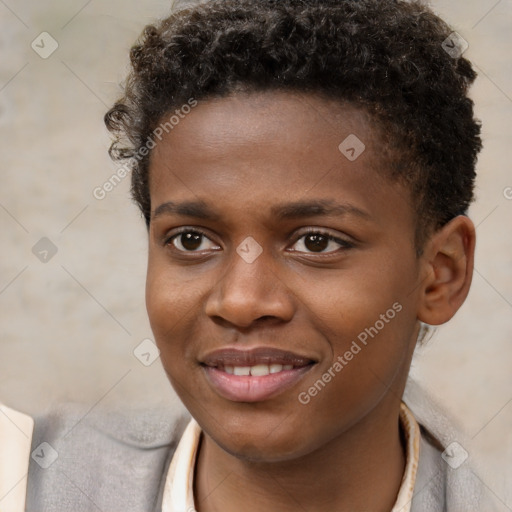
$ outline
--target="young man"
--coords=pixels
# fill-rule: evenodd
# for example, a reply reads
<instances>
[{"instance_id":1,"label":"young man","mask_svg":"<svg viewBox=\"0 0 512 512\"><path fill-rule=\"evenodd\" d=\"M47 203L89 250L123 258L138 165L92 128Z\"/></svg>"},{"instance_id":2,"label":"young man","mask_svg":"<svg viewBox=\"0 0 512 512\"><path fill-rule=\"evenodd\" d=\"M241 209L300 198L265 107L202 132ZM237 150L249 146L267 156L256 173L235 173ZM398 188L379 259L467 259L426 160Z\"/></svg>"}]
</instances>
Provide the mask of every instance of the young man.
<instances>
[{"instance_id":1,"label":"young man","mask_svg":"<svg viewBox=\"0 0 512 512\"><path fill-rule=\"evenodd\" d=\"M150 448L161 450L153 460L102 440L103 449L93 457L95 472L77 457L77 442L60 447L73 462L75 488L87 484L86 498L74 510L101 510L226 511L390 511L485 510L478 502L476 478L462 461L461 444L447 446L452 432L434 430L440 419L428 416L422 429L410 409L428 410L421 398L402 401L413 353L422 325L439 325L451 319L468 295L473 269L475 230L466 213L472 198L480 129L466 91L476 76L469 62L457 52L457 39L446 24L420 3L388 0L214 0L179 11L156 26L149 26L131 53L132 70L123 97L106 115L107 126L117 137L110 154L117 159L130 159L133 195L145 219L149 235L147 309L164 368L177 393L193 417L183 435L172 425L164 429L172 448L163 449L153 438L157 423L150 423ZM58 499L45 494L45 510L57 510ZM106 464L120 452L125 464ZM84 433L86 446L98 446Z\"/></svg>"}]
</instances>

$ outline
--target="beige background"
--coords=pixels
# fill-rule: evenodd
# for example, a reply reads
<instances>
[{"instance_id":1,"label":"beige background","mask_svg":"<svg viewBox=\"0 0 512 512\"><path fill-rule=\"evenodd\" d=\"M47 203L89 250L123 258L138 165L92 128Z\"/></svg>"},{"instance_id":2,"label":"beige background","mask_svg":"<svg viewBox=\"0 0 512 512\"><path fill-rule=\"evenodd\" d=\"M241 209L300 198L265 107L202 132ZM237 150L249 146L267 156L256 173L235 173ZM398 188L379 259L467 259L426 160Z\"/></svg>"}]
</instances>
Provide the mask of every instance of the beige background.
<instances>
[{"instance_id":1,"label":"beige background","mask_svg":"<svg viewBox=\"0 0 512 512\"><path fill-rule=\"evenodd\" d=\"M158 361L146 368L133 356L133 350L143 339L151 337L144 304L146 237L144 224L128 198L128 178L101 202L92 197L93 188L101 185L117 168L107 157L108 137L102 123L102 115L120 93L119 84L126 70L128 49L145 24L169 12L170 2L161 0L41 1L0 0L0 137L1 151L0 222L3 252L0 264L0 397L6 404L32 414L62 399L80 401L91 405L176 403ZM465 447L474 461L484 467L485 483L504 504L502 510L512 510L512 263L512 201L505 198L507 187L512 187L510 121L512 117L512 2L508 0L437 0L431 3L470 44L467 53L481 74L473 90L478 116L483 122L484 150L479 162L478 199L470 214L478 227L477 267L469 300L451 323L441 328L415 358L412 374L457 418L470 439ZM47 60L40 57L30 45L45 30L58 42L58 48ZM48 237L59 251L44 264L31 251L42 237Z\"/></svg>"}]
</instances>

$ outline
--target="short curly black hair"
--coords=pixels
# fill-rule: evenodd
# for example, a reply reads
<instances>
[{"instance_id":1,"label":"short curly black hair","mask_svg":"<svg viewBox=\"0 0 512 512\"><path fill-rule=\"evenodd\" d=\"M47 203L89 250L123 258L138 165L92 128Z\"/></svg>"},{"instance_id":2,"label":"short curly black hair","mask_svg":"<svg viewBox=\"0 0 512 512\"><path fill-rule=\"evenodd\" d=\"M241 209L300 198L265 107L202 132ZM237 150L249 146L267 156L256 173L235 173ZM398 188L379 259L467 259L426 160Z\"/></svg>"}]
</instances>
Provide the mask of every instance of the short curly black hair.
<instances>
[{"instance_id":1,"label":"short curly black hair","mask_svg":"<svg viewBox=\"0 0 512 512\"><path fill-rule=\"evenodd\" d=\"M405 182L410 187L417 214L417 244L421 244L426 235L458 215L465 214L473 198L476 159L481 148L480 123L474 118L472 101L466 94L476 75L469 61L461 56L453 30L420 1L382 0L210 0L185 6L157 24L146 26L139 41L131 50L131 71L126 81L124 95L105 115L106 127L116 136L109 151L113 160L129 159L132 172L132 195L149 226L151 215L148 142L153 142L155 130L167 114L191 102L226 96L237 92L284 91L316 94L364 109L371 115L394 158L389 162L390 175Z\"/></svg>"}]
</instances>

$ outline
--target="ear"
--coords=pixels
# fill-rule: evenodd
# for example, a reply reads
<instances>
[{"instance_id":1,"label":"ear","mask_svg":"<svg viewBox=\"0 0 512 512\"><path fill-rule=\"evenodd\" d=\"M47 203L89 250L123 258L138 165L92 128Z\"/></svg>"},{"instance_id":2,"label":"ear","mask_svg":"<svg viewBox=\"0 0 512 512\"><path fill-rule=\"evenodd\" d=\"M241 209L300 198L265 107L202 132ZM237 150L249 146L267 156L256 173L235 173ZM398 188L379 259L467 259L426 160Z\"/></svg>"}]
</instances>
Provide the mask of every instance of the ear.
<instances>
[{"instance_id":1,"label":"ear","mask_svg":"<svg viewBox=\"0 0 512 512\"><path fill-rule=\"evenodd\" d=\"M470 219L464 216L458 216L434 233L425 246L422 257L423 279L421 284L418 317L423 322L430 325L440 325L451 319L463 303L469 292L473 274L475 243L476 238L474 225Z\"/></svg>"}]
</instances>

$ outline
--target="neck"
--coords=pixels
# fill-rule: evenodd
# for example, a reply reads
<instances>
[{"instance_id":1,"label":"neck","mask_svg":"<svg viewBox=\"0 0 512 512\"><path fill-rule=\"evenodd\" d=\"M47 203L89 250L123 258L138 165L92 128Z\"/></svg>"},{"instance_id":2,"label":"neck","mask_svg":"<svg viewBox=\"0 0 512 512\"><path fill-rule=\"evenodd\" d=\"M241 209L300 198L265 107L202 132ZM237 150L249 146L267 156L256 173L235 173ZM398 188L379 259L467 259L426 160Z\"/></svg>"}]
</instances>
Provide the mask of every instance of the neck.
<instances>
[{"instance_id":1,"label":"neck","mask_svg":"<svg viewBox=\"0 0 512 512\"><path fill-rule=\"evenodd\" d=\"M207 435L203 433L198 455L195 473L195 496L196 508L199 512L234 511L254 512L264 510L268 512L291 512L301 508L312 512L330 509L345 512L356 510L371 510L377 512L389 512L394 505L404 473L405 457L399 426L399 402L390 396L349 429L317 450L298 459L270 463L241 460L223 450Z\"/></svg>"}]
</instances>

